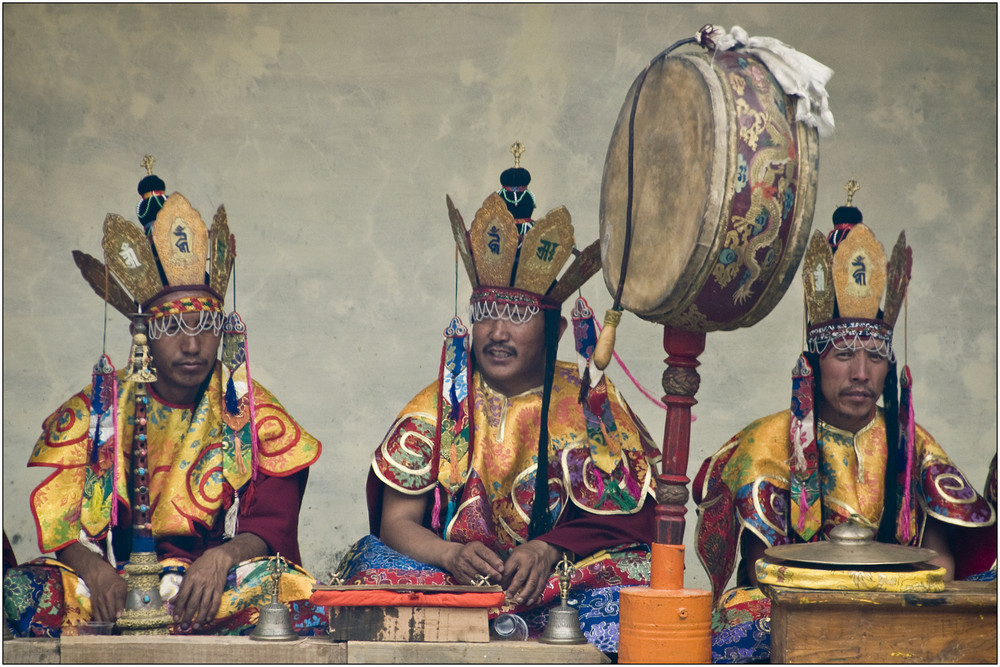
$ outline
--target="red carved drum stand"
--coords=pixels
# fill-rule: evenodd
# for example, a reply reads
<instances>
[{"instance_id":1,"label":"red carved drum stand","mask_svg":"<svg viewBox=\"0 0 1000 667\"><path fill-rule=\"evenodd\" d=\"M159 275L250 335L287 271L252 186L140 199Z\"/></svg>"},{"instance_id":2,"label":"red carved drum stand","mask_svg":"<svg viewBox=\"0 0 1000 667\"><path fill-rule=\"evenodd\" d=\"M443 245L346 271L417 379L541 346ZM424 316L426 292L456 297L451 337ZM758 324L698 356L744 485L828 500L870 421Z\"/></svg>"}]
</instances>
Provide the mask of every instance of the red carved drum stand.
<instances>
[{"instance_id":1,"label":"red carved drum stand","mask_svg":"<svg viewBox=\"0 0 1000 667\"><path fill-rule=\"evenodd\" d=\"M652 546L651 583L649 588L629 588L620 590L620 622L619 661L624 663L711 663L711 617L712 599L711 592L684 588L684 536L686 505L689 495L687 471L691 428L691 411L700 382L697 358L704 349L706 333L687 332L664 324L664 348L667 353L663 382L667 412L664 430L662 473L656 476L656 526L655 541Z\"/></svg>"}]
</instances>

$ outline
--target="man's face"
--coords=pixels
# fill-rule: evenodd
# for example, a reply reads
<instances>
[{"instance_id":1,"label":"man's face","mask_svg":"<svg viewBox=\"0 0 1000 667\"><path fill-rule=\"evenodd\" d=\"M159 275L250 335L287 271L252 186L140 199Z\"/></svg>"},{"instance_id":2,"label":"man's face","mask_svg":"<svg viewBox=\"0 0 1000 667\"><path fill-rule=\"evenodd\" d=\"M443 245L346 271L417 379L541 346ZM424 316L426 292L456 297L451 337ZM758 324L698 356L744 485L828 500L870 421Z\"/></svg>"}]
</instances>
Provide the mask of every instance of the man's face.
<instances>
[{"instance_id":1,"label":"man's face","mask_svg":"<svg viewBox=\"0 0 1000 667\"><path fill-rule=\"evenodd\" d=\"M163 334L155 340L150 337L149 344L158 379L153 385L158 396L171 403L186 405L194 401L199 388L213 368L222 336L208 330L193 336L178 331L172 335ZM188 296L204 297L211 296L202 290L169 294L154 305L176 300ZM198 323L201 314L194 312L181 315L192 326Z\"/></svg>"},{"instance_id":2,"label":"man's face","mask_svg":"<svg viewBox=\"0 0 1000 667\"><path fill-rule=\"evenodd\" d=\"M485 319L472 325L473 345L476 365L491 388L507 396L513 396L543 384L544 380L545 354L544 317L540 312L523 323L515 323L505 319Z\"/></svg>"},{"instance_id":3,"label":"man's face","mask_svg":"<svg viewBox=\"0 0 1000 667\"><path fill-rule=\"evenodd\" d=\"M874 342L864 337L854 349L838 350L832 345L820 359L821 390L822 396L818 408L819 417L831 425L853 433L865 426L872 418L877 400L882 394L889 364L887 359L874 351ZM841 346L845 345L845 341L835 341Z\"/></svg>"}]
</instances>

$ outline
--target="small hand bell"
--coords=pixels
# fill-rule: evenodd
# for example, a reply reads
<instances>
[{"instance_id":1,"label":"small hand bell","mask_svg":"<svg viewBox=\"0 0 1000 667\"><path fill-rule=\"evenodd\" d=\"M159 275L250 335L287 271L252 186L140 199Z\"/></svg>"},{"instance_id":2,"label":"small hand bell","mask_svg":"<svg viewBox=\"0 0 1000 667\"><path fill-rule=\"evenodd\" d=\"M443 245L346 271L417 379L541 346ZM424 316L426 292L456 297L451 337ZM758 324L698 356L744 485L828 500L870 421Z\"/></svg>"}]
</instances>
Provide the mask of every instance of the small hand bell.
<instances>
[{"instance_id":1,"label":"small hand bell","mask_svg":"<svg viewBox=\"0 0 1000 667\"><path fill-rule=\"evenodd\" d=\"M581 644L588 642L582 632L580 624L578 611L567 604L567 599L570 586L570 577L574 568L564 553L562 560L555 566L559 577L560 595L560 605L550 611L547 625L539 639L539 643L556 644Z\"/></svg>"},{"instance_id":2,"label":"small hand bell","mask_svg":"<svg viewBox=\"0 0 1000 667\"><path fill-rule=\"evenodd\" d=\"M282 574L286 568L285 560L277 553L275 558L270 561L268 567L272 585L272 601L260 608L258 621L256 626L250 635L251 639L257 640L280 641L296 640L299 636L293 631L290 613L287 607L279 601L278 596L280 580Z\"/></svg>"}]
</instances>

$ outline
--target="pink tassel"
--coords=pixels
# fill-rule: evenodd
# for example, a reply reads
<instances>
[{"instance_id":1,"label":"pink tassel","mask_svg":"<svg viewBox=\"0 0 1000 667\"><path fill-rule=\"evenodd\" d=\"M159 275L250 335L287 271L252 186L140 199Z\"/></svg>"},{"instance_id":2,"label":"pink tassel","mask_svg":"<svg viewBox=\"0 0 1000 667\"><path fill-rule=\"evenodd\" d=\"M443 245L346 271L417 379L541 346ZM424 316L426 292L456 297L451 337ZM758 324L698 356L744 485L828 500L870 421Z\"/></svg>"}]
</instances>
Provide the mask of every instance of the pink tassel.
<instances>
[{"instance_id":1,"label":"pink tassel","mask_svg":"<svg viewBox=\"0 0 1000 667\"><path fill-rule=\"evenodd\" d=\"M599 472L594 474L594 479L598 497L603 496L604 492L604 485L603 481Z\"/></svg>"},{"instance_id":2,"label":"pink tassel","mask_svg":"<svg viewBox=\"0 0 1000 667\"><path fill-rule=\"evenodd\" d=\"M799 508L800 514L797 527L797 531L801 534L805 527L805 523L807 507L807 498L805 488L804 486L800 491Z\"/></svg>"},{"instance_id":3,"label":"pink tassel","mask_svg":"<svg viewBox=\"0 0 1000 667\"><path fill-rule=\"evenodd\" d=\"M640 498L641 489L639 488L638 484L630 473L627 463L629 463L623 452L622 457L623 468L625 481L628 489L633 498L637 500Z\"/></svg>"},{"instance_id":4,"label":"pink tassel","mask_svg":"<svg viewBox=\"0 0 1000 667\"><path fill-rule=\"evenodd\" d=\"M431 527L434 532L440 532L441 528L440 514L441 500L440 485L436 485L434 492L434 501L432 513Z\"/></svg>"},{"instance_id":5,"label":"pink tassel","mask_svg":"<svg viewBox=\"0 0 1000 667\"><path fill-rule=\"evenodd\" d=\"M667 410L666 404L654 395L642 385L638 381L633 375L617 353L613 351L613 356L628 378L639 391L647 398L663 410ZM602 328L595 318L595 324L599 334Z\"/></svg>"}]
</instances>

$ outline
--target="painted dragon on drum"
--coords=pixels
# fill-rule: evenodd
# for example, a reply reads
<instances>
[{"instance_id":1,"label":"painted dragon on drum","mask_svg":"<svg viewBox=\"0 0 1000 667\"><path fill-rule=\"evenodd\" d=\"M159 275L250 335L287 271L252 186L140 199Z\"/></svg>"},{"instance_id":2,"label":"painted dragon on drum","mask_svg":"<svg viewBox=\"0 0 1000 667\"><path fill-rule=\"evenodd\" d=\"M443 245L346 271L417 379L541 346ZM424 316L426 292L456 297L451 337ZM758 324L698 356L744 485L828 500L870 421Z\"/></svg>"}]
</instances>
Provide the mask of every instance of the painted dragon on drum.
<instances>
[{"instance_id":1,"label":"painted dragon on drum","mask_svg":"<svg viewBox=\"0 0 1000 667\"><path fill-rule=\"evenodd\" d=\"M734 304L741 304L753 294L752 289L763 271L757 256L758 250L767 249L762 261L769 267L782 252L781 223L792 211L796 184L796 149L790 133L783 130L775 119L783 119L785 128L789 127L783 99L776 99L764 85L767 75L760 65L740 58L740 64L746 63L747 75L731 72L729 78L733 91L743 96L747 81L754 88L762 110L756 109L742 97L735 102L740 138L752 156L747 182L737 183L737 195L747 183L751 189L750 205L745 215L733 217L733 224L725 239L725 248L712 273L720 287L725 287L739 272L740 264L745 266L739 285L732 298ZM723 254L736 259L728 264L722 264ZM760 145L761 136L766 133L766 145ZM738 160L743 163L744 153L741 149Z\"/></svg>"}]
</instances>

